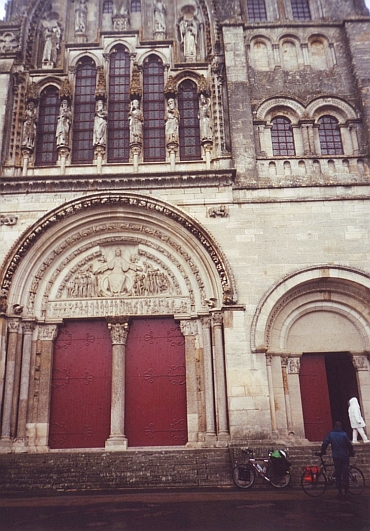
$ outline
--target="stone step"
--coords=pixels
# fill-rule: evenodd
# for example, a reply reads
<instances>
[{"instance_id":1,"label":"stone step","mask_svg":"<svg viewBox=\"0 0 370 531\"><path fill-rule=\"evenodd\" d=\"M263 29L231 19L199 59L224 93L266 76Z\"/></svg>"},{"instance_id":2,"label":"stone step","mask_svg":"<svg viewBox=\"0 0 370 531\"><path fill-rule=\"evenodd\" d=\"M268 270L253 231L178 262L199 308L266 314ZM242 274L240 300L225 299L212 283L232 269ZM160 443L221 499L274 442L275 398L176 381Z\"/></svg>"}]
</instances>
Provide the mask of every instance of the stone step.
<instances>
[{"instance_id":1,"label":"stone step","mask_svg":"<svg viewBox=\"0 0 370 531\"><path fill-rule=\"evenodd\" d=\"M118 489L179 488L232 487L232 469L235 462L244 458L240 447L233 446L229 448L156 450L128 450L124 452L51 452L44 454L0 454L0 494L19 495L20 493L49 494L60 492L104 492ZM320 445L287 447L288 458L292 463L292 487L298 487L301 475L306 464L318 464L318 459L312 453L319 450ZM370 483L370 445L359 445L356 449L356 457L351 461L363 470L368 486ZM256 444L253 448L256 457L265 457L273 447ZM262 480L257 482L254 488L266 488L266 484Z\"/></svg>"}]
</instances>

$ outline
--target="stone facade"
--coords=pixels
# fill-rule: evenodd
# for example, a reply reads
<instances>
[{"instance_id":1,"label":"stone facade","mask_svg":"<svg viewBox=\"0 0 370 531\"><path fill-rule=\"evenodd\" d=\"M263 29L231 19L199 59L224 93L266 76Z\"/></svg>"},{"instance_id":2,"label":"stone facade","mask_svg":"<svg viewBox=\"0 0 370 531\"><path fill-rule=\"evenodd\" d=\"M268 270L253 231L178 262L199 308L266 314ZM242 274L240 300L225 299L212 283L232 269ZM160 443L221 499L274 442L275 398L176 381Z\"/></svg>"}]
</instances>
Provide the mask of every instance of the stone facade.
<instances>
[{"instance_id":1,"label":"stone facade","mask_svg":"<svg viewBox=\"0 0 370 531\"><path fill-rule=\"evenodd\" d=\"M298 19L290 1L265 1L266 19L251 20L251 1L190 0L133 2L13 0L8 3L6 20L0 23L1 269L0 363L1 451L48 451L53 347L63 321L107 318L110 327L141 317L174 316L185 339L188 446L211 446L255 440L281 440L300 445L308 436L300 369L301 356L336 354L351 360L364 417L370 422L370 324L369 213L370 171L369 164L370 88L369 15L362 0L309 0L309 19ZM117 133L113 132L112 58L119 50L128 58L129 75L126 111L127 159L117 160L109 154ZM154 56L163 69L162 114L164 156L158 160L147 154L149 121L145 92L146 69ZM123 426L125 340L115 338L113 344L113 398L111 432L105 447L110 451L131 447ZM85 151L91 150L91 160L77 159L79 90L83 65L95 74L91 106L92 120ZM185 111L180 109L181 91L193 87L194 133L187 137ZM47 138L45 112L54 104L54 128ZM186 157L184 138L191 138L199 155ZM276 118L289 127L275 140ZM322 119L328 116L335 132L322 132ZM283 153L287 131L295 152ZM334 407L331 395L331 415L347 413ZM40 134L50 144L48 149L38 142ZM109 270L120 267L115 280Z\"/></svg>"}]
</instances>

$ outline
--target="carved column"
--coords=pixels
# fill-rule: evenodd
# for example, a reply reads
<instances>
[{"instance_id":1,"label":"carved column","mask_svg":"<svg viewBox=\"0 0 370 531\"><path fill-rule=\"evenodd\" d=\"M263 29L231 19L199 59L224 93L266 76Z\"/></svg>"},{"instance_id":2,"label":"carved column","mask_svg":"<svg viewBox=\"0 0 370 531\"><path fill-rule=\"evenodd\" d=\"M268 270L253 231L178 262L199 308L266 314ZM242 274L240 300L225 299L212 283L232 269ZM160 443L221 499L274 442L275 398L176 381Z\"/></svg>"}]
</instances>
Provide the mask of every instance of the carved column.
<instances>
[{"instance_id":1,"label":"carved column","mask_svg":"<svg viewBox=\"0 0 370 531\"><path fill-rule=\"evenodd\" d=\"M273 384L272 371L272 355L266 353L266 363L268 383L269 397L270 412L271 420L272 431L276 433L277 431L277 425L275 407L275 401Z\"/></svg>"},{"instance_id":2,"label":"carved column","mask_svg":"<svg viewBox=\"0 0 370 531\"><path fill-rule=\"evenodd\" d=\"M105 445L107 449L114 450L123 450L127 449L127 439L124 433L125 392L125 367L126 345L129 328L128 318L117 318L108 318L108 329L109 327L112 343L112 385L111 408L111 428L110 435Z\"/></svg>"},{"instance_id":3,"label":"carved column","mask_svg":"<svg viewBox=\"0 0 370 531\"><path fill-rule=\"evenodd\" d=\"M354 155L358 155L359 153L359 147L357 131L357 124L353 122L349 122L348 125L348 129L349 129L352 146L352 154Z\"/></svg>"},{"instance_id":4,"label":"carved column","mask_svg":"<svg viewBox=\"0 0 370 531\"><path fill-rule=\"evenodd\" d=\"M365 352L357 353L351 352L352 359L352 363L356 371L358 389L359 393L359 397L362 406L362 410L363 416L367 425L367 432L369 436L370 414L370 381L369 358L368 360L369 353Z\"/></svg>"},{"instance_id":5,"label":"carved column","mask_svg":"<svg viewBox=\"0 0 370 531\"><path fill-rule=\"evenodd\" d=\"M281 364L282 372L283 386L285 403L286 411L286 415L288 434L293 433L293 426L291 412L290 399L289 392L289 388L287 376L287 372L288 358L286 357L281 357Z\"/></svg>"},{"instance_id":6,"label":"carved column","mask_svg":"<svg viewBox=\"0 0 370 531\"><path fill-rule=\"evenodd\" d=\"M229 440L227 405L226 378L224 353L223 338L223 314L219 312L213 314L212 319L214 346L214 358L216 402L217 424L217 433L219 441L225 441Z\"/></svg>"},{"instance_id":7,"label":"carved column","mask_svg":"<svg viewBox=\"0 0 370 531\"><path fill-rule=\"evenodd\" d=\"M200 432L205 430L201 425L203 405L201 389L203 384L199 381L201 377L200 373L201 355L197 338L199 332L198 327L198 321L192 320L184 320L180 322L180 328L185 340L185 358L186 380L187 414L188 438L188 446L199 441L200 437Z\"/></svg>"},{"instance_id":8,"label":"carved column","mask_svg":"<svg viewBox=\"0 0 370 531\"><path fill-rule=\"evenodd\" d=\"M294 434L299 437L304 438L305 434L304 425L302 405L299 376L300 368L300 356L298 355L288 357L286 370L287 374L287 379L289 391L289 399L291 415L292 429L294 429Z\"/></svg>"},{"instance_id":9,"label":"carved column","mask_svg":"<svg viewBox=\"0 0 370 531\"><path fill-rule=\"evenodd\" d=\"M215 410L214 397L213 370L212 355L211 330L211 317L205 317L201 319L203 335L203 351L204 373L205 395L206 430L205 439L206 442L216 442Z\"/></svg>"},{"instance_id":10,"label":"carved column","mask_svg":"<svg viewBox=\"0 0 370 531\"><path fill-rule=\"evenodd\" d=\"M4 398L2 416L0 447L7 448L10 450L11 442L11 424L12 412L13 396L15 376L16 355L19 329L19 320L12 320L8 322L8 342L6 366L6 376L4 392Z\"/></svg>"},{"instance_id":11,"label":"carved column","mask_svg":"<svg viewBox=\"0 0 370 531\"><path fill-rule=\"evenodd\" d=\"M32 337L35 326L30 322L23 323L24 334L22 354L22 363L20 387L18 411L17 434L17 443L21 442L21 445L26 446L26 433L27 413L29 393L30 383L31 352L32 348Z\"/></svg>"},{"instance_id":12,"label":"carved column","mask_svg":"<svg viewBox=\"0 0 370 531\"><path fill-rule=\"evenodd\" d=\"M38 395L36 416L34 428L34 442L36 447L43 449L48 449L50 413L51 391L52 369L54 342L58 333L58 324L46 324L39 326L40 354L39 379Z\"/></svg>"}]
</instances>

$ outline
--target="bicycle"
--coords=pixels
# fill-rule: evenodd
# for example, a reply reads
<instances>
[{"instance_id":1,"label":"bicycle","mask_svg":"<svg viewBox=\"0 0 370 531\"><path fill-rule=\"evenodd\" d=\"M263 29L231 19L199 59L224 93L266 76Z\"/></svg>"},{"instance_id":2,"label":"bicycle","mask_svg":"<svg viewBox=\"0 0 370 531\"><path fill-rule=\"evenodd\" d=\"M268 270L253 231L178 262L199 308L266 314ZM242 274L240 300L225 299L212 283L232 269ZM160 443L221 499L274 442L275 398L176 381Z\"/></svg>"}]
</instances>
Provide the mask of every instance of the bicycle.
<instances>
[{"instance_id":1,"label":"bicycle","mask_svg":"<svg viewBox=\"0 0 370 531\"><path fill-rule=\"evenodd\" d=\"M291 464L286 460L285 456L273 459L270 451L268 458L253 458L253 450L249 449L242 449L242 452L248 455L246 463L237 463L234 468L232 476L234 484L238 487L243 489L247 489L252 487L257 477L260 476L264 480L276 488L284 488L289 485L291 478L290 470ZM281 461L281 464L276 462Z\"/></svg>"},{"instance_id":2,"label":"bicycle","mask_svg":"<svg viewBox=\"0 0 370 531\"><path fill-rule=\"evenodd\" d=\"M314 455L320 457L320 465L312 465L306 466L301 478L301 487L306 494L311 497L317 497L323 495L329 486L335 484L334 467L334 463L327 464L324 460L322 455L316 452ZM365 480L362 472L357 466L350 465L349 470L349 493L353 495L358 495L363 492L365 485Z\"/></svg>"}]
</instances>

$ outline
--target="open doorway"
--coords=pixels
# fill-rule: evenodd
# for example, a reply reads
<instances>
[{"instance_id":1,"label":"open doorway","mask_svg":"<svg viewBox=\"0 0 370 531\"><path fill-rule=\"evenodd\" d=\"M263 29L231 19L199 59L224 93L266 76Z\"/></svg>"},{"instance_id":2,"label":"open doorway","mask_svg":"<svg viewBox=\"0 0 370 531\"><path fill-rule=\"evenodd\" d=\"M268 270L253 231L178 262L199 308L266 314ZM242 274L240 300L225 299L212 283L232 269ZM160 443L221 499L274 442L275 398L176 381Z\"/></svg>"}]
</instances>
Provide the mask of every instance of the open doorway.
<instances>
[{"instance_id":1,"label":"open doorway","mask_svg":"<svg viewBox=\"0 0 370 531\"><path fill-rule=\"evenodd\" d=\"M350 353L330 353L304 354L301 359L300 382L305 433L306 438L311 441L321 441L330 430L335 420L340 420L347 432L351 437L351 431L348 418L348 400L353 396L358 396L356 373L351 361Z\"/></svg>"}]
</instances>

